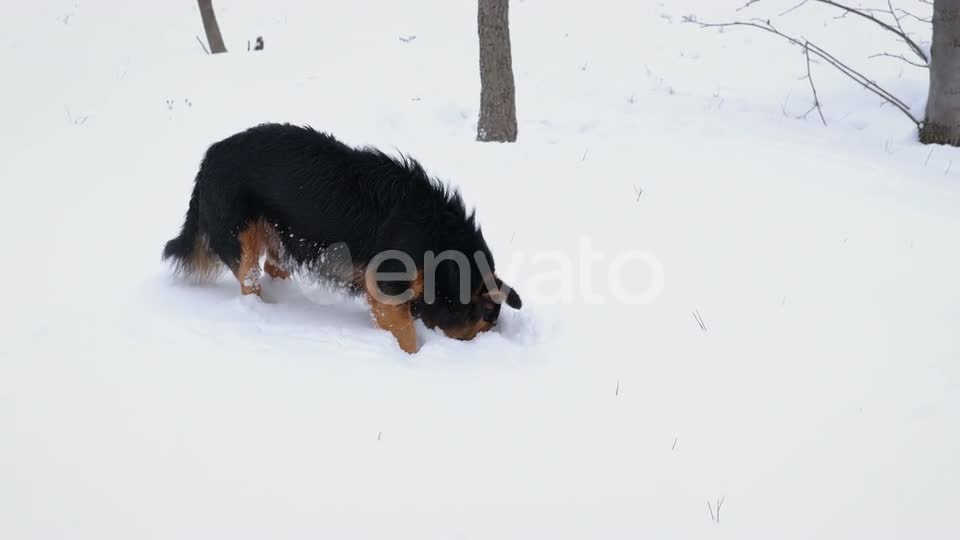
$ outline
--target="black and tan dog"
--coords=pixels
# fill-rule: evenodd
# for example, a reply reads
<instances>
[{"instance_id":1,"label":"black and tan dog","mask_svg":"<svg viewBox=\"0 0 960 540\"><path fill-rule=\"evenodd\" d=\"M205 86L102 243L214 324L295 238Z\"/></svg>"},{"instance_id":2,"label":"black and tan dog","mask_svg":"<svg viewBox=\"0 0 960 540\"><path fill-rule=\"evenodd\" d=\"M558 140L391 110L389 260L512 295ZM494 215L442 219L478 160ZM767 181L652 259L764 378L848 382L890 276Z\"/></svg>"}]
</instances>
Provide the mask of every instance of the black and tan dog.
<instances>
[{"instance_id":1,"label":"black and tan dog","mask_svg":"<svg viewBox=\"0 0 960 540\"><path fill-rule=\"evenodd\" d=\"M367 295L376 322L395 336L403 350L412 353L418 349L413 319L419 318L430 328L439 327L449 337L467 340L495 326L502 303L520 309L520 296L495 276L493 258L472 213L468 213L458 192L429 177L414 159L393 157L371 148L353 148L310 128L266 123L211 145L201 163L180 236L167 243L162 256L174 262L179 273L194 277L214 276L225 264L239 280L243 294L260 294L260 258L265 254L264 271L273 278L286 279L294 270L338 281L350 289Z\"/></svg>"}]
</instances>

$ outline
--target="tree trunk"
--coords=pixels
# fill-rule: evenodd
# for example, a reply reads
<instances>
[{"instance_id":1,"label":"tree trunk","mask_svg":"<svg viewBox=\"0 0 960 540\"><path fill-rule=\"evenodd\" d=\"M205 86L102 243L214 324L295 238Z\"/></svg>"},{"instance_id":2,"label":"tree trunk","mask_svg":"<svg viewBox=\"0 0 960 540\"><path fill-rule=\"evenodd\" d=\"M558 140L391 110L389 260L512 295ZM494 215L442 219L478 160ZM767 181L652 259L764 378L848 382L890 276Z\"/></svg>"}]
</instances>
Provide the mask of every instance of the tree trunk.
<instances>
[{"instance_id":1,"label":"tree trunk","mask_svg":"<svg viewBox=\"0 0 960 540\"><path fill-rule=\"evenodd\" d=\"M205 32L207 37L211 54L227 52L216 18L212 3L212 0L198 0L199 7Z\"/></svg>"},{"instance_id":2,"label":"tree trunk","mask_svg":"<svg viewBox=\"0 0 960 540\"><path fill-rule=\"evenodd\" d=\"M947 144L960 147L960 0L935 0L932 24L932 35L929 90L925 114L925 121L921 131L920 138L923 143Z\"/></svg>"},{"instance_id":3,"label":"tree trunk","mask_svg":"<svg viewBox=\"0 0 960 540\"><path fill-rule=\"evenodd\" d=\"M478 24L479 42L479 58L481 82L481 103L477 137L477 141L514 142L517 137L517 127L515 97L515 85L513 76L508 14L509 8L509 0L479 0Z\"/></svg>"}]
</instances>

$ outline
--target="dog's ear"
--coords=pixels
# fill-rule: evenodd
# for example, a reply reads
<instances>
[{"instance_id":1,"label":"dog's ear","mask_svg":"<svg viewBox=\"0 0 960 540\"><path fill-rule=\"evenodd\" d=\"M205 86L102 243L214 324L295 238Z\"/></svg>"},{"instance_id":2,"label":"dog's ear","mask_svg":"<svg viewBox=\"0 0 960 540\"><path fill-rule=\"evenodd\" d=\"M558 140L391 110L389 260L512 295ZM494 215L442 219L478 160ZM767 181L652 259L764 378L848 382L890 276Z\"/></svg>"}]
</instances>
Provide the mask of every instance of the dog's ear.
<instances>
[{"instance_id":1,"label":"dog's ear","mask_svg":"<svg viewBox=\"0 0 960 540\"><path fill-rule=\"evenodd\" d=\"M499 304L506 302L509 306L515 309L520 309L522 306L522 301L516 290L504 283L498 276L495 280L497 286L497 290L487 292L486 294L490 299Z\"/></svg>"},{"instance_id":2,"label":"dog's ear","mask_svg":"<svg viewBox=\"0 0 960 540\"><path fill-rule=\"evenodd\" d=\"M507 286L509 290L506 301L509 306L515 309L521 309L522 305L522 301L516 290Z\"/></svg>"}]
</instances>

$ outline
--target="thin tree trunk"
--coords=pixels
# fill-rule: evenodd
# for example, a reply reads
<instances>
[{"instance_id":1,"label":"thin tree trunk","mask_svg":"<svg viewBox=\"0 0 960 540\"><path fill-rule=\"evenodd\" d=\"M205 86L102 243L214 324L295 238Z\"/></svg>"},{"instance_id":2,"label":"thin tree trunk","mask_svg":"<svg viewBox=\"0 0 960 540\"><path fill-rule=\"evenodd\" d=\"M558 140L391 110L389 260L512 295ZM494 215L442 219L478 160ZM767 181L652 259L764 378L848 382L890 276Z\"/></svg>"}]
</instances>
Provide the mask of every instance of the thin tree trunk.
<instances>
[{"instance_id":1,"label":"thin tree trunk","mask_svg":"<svg viewBox=\"0 0 960 540\"><path fill-rule=\"evenodd\" d=\"M935 0L932 24L932 37L930 67L930 83L924 123L920 136L921 142L960 146L960 0Z\"/></svg>"},{"instance_id":2,"label":"thin tree trunk","mask_svg":"<svg viewBox=\"0 0 960 540\"><path fill-rule=\"evenodd\" d=\"M481 81L481 100L477 139L479 141L514 142L517 137L517 128L514 79L513 75L508 15L509 7L509 0L479 0L478 18L479 50L479 58Z\"/></svg>"},{"instance_id":3,"label":"thin tree trunk","mask_svg":"<svg viewBox=\"0 0 960 540\"><path fill-rule=\"evenodd\" d=\"M212 3L212 0L198 0L198 3L203 24L209 45L211 54L214 54L227 52L216 18Z\"/></svg>"}]
</instances>

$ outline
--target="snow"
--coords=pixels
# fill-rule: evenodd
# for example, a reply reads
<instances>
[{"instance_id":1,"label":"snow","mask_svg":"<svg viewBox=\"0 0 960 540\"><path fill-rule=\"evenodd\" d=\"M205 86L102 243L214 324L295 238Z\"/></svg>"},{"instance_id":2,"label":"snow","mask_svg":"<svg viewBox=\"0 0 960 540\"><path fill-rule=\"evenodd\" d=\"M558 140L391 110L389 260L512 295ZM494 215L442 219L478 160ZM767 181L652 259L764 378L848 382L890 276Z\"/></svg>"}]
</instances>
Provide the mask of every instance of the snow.
<instances>
[{"instance_id":1,"label":"snow","mask_svg":"<svg viewBox=\"0 0 960 540\"><path fill-rule=\"evenodd\" d=\"M919 146L905 116L819 64L813 70L828 126L809 114L810 96L801 52L760 31L702 29L680 22L686 14L713 21L774 16L796 3L771 1L736 12L742 1L515 1L510 4L520 139L511 145L474 143L479 94L474 3L437 0L340 2L215 2L229 54L206 57L193 36L203 34L195 2L12 2L0 23L0 62L4 67L0 169L4 195L5 285L0 336L0 538L739 538L947 538L957 536L960 435L960 306L960 192L956 148ZM264 300L242 296L232 275L208 285L183 284L158 258L164 243L179 232L199 158L210 142L263 121L292 121L330 131L346 141L411 153L433 174L457 184L477 211L501 277L523 296L522 311L504 309L498 331L458 342L419 326L422 348L414 357L401 352L390 334L375 329L364 303L312 282L262 280ZM867 54L899 46L868 24L810 5L774 21L861 65L919 112L925 97L925 71ZM247 53L245 43L263 35L266 49Z\"/></svg>"}]
</instances>

